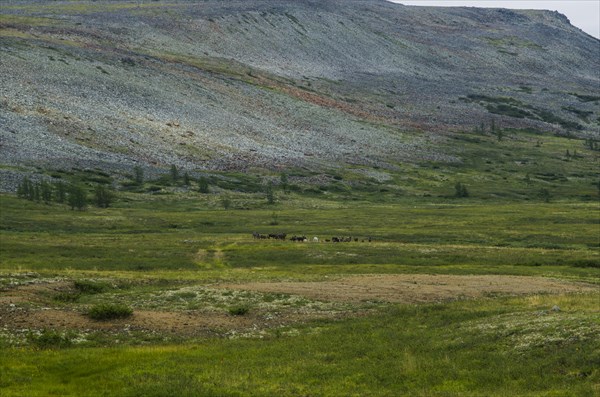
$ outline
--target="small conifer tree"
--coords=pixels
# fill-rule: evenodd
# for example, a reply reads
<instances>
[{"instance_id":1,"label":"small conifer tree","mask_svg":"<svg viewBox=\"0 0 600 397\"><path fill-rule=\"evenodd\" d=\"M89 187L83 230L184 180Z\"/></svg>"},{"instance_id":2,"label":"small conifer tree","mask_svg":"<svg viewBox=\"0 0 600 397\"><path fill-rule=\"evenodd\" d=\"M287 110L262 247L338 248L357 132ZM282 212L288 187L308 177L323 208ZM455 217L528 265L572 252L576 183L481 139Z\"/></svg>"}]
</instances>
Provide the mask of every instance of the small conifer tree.
<instances>
[{"instance_id":1,"label":"small conifer tree","mask_svg":"<svg viewBox=\"0 0 600 397\"><path fill-rule=\"evenodd\" d=\"M133 170L134 172L134 182L138 185L142 185L144 181L144 174L143 169L139 166L135 166Z\"/></svg>"},{"instance_id":2,"label":"small conifer tree","mask_svg":"<svg viewBox=\"0 0 600 397\"><path fill-rule=\"evenodd\" d=\"M288 194L289 192L289 185L288 178L287 174L283 173L282 173L280 177L280 181L282 189L284 192L284 193Z\"/></svg>"},{"instance_id":3,"label":"small conifer tree","mask_svg":"<svg viewBox=\"0 0 600 397\"><path fill-rule=\"evenodd\" d=\"M78 209L80 211L85 209L87 205L87 196L85 190L81 187L76 185L72 185L69 190L68 195L68 203L72 210Z\"/></svg>"},{"instance_id":4,"label":"small conifer tree","mask_svg":"<svg viewBox=\"0 0 600 397\"><path fill-rule=\"evenodd\" d=\"M275 203L275 199L273 189L272 182L269 182L266 187L265 191L267 202L267 203L271 205Z\"/></svg>"},{"instance_id":5,"label":"small conifer tree","mask_svg":"<svg viewBox=\"0 0 600 397\"><path fill-rule=\"evenodd\" d=\"M176 165L172 164L170 170L170 175L173 182L173 183L177 183L177 182L179 178L179 172L176 166Z\"/></svg>"},{"instance_id":6,"label":"small conifer tree","mask_svg":"<svg viewBox=\"0 0 600 397\"><path fill-rule=\"evenodd\" d=\"M94 200L97 207L104 208L108 208L112 202L114 198L113 192L103 185L99 185L95 187L94 196Z\"/></svg>"},{"instance_id":7,"label":"small conifer tree","mask_svg":"<svg viewBox=\"0 0 600 397\"><path fill-rule=\"evenodd\" d=\"M67 191L67 187L65 183L61 181L57 181L59 182L54 183L54 193L55 201L59 203L63 203L66 201Z\"/></svg>"},{"instance_id":8,"label":"small conifer tree","mask_svg":"<svg viewBox=\"0 0 600 397\"><path fill-rule=\"evenodd\" d=\"M467 187L463 184L459 182L458 181L455 185L455 197L460 198L468 197L469 195L469 193Z\"/></svg>"},{"instance_id":9,"label":"small conifer tree","mask_svg":"<svg viewBox=\"0 0 600 397\"><path fill-rule=\"evenodd\" d=\"M231 207L231 199L227 196L223 196L221 199L221 203L224 209L227 210Z\"/></svg>"},{"instance_id":10,"label":"small conifer tree","mask_svg":"<svg viewBox=\"0 0 600 397\"><path fill-rule=\"evenodd\" d=\"M51 202L52 198L52 187L48 182L44 181L43 180L40 184L40 194L41 198L44 202L44 203L48 204Z\"/></svg>"},{"instance_id":11,"label":"small conifer tree","mask_svg":"<svg viewBox=\"0 0 600 397\"><path fill-rule=\"evenodd\" d=\"M29 179L25 176L19 185L18 184L17 191L17 197L21 198L28 199L29 195L29 183L28 185Z\"/></svg>"},{"instance_id":12,"label":"small conifer tree","mask_svg":"<svg viewBox=\"0 0 600 397\"><path fill-rule=\"evenodd\" d=\"M33 187L33 199L37 202L39 202L41 198L40 190L40 186L39 183L36 183Z\"/></svg>"},{"instance_id":13,"label":"small conifer tree","mask_svg":"<svg viewBox=\"0 0 600 397\"><path fill-rule=\"evenodd\" d=\"M550 202L551 196L550 192L545 188L541 188L539 192L539 196L543 201L547 203Z\"/></svg>"},{"instance_id":14,"label":"small conifer tree","mask_svg":"<svg viewBox=\"0 0 600 397\"><path fill-rule=\"evenodd\" d=\"M209 183L207 178L206 177L202 177L199 179L198 186L198 191L201 193L209 193Z\"/></svg>"}]
</instances>

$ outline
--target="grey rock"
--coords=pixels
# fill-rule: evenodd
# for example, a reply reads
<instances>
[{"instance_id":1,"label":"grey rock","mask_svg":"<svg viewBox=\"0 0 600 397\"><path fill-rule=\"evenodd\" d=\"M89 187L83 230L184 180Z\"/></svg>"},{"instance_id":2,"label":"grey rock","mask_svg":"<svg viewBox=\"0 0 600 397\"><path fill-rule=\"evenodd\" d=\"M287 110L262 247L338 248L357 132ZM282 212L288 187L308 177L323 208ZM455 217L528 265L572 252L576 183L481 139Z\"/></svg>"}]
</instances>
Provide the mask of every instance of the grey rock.
<instances>
[{"instance_id":1,"label":"grey rock","mask_svg":"<svg viewBox=\"0 0 600 397\"><path fill-rule=\"evenodd\" d=\"M535 128L546 133L598 136L598 101L581 99L599 97L599 41L572 26L564 16L551 11L410 7L377 0L290 0L134 2L117 7L111 2L48 3L41 0L13 0L3 9L5 33L0 38L0 165L21 168L103 168L124 173L141 164L151 172L174 165L191 171L266 169L277 170L287 167L333 168L349 164L383 169L374 178L386 178L385 171L407 161L460 162L460 151L444 144L452 131L468 129L493 119L504 127ZM575 132L533 114L528 119L490 113L486 101L464 100L470 95L510 99L581 126ZM568 108L591 114L585 121Z\"/></svg>"}]
</instances>

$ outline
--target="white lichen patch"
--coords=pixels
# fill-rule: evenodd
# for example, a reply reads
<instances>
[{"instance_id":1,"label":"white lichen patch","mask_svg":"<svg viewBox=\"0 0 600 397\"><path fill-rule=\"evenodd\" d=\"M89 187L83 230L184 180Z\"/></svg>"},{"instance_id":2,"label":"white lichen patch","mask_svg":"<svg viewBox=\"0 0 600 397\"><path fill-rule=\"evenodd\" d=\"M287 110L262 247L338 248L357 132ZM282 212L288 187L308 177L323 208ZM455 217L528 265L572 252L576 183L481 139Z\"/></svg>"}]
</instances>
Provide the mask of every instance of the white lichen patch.
<instances>
[{"instance_id":1,"label":"white lichen patch","mask_svg":"<svg viewBox=\"0 0 600 397\"><path fill-rule=\"evenodd\" d=\"M48 278L40 277L39 273L31 272L20 272L18 273L11 273L5 274L0 276L0 289L7 288L12 288L36 284L43 284L54 283L64 281L64 278L60 277Z\"/></svg>"},{"instance_id":2,"label":"white lichen patch","mask_svg":"<svg viewBox=\"0 0 600 397\"><path fill-rule=\"evenodd\" d=\"M94 303L121 303L129 305L135 309L177 311L195 310L208 312L223 311L233 306L240 305L245 305L262 312L274 312L291 310L304 313L315 312L336 312L350 310L349 304L326 302L308 299L299 295L238 290L232 289L212 288L204 286L188 286L171 290L147 292L105 293L94 297Z\"/></svg>"},{"instance_id":3,"label":"white lichen patch","mask_svg":"<svg viewBox=\"0 0 600 397\"><path fill-rule=\"evenodd\" d=\"M461 328L466 327L467 331L480 333L491 337L502 338L506 344L512 346L516 351L524 352L530 349L550 345L557 345L589 340L600 335L600 313L564 312L557 312L549 310L531 312L504 314L482 320L475 321L464 324Z\"/></svg>"}]
</instances>

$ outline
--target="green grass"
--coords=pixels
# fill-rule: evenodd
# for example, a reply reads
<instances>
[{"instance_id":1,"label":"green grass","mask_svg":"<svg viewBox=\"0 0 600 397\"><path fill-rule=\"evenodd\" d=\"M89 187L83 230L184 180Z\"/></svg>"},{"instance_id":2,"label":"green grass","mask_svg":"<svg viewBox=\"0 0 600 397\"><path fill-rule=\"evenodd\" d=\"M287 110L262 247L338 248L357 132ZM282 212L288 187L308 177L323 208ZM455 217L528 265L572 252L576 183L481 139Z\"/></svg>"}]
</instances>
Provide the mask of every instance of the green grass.
<instances>
[{"instance_id":1,"label":"green grass","mask_svg":"<svg viewBox=\"0 0 600 397\"><path fill-rule=\"evenodd\" d=\"M248 200L250 209L223 210L211 204L210 198L188 199L172 195L160 198L127 196L112 208L73 212L61 206L38 204L2 195L0 286L59 277L73 282L69 289L46 298L79 313L85 308L124 304L136 310L209 310L244 318L271 310L314 310L315 302L283 294L216 291L205 286L218 281L319 280L346 274L379 273L482 274L514 274L598 282L599 260L597 202L567 201L545 203L430 198L429 202L408 198L392 202L342 202L293 195L268 209L257 206L250 195L236 198ZM600 347L596 336L600 330L597 294L580 295L538 295L517 298L497 297L418 306L377 303L338 304L319 303L321 312L342 313L365 310L370 314L342 320L324 320L278 327L234 339L169 336L132 330L117 333L46 330L31 331L27 336L0 333L0 387L4 396L186 395L253 396L344 395L497 396L592 395L598 391ZM373 237L373 242L331 243L300 243L253 240L251 231L314 235L323 240L331 236ZM445 171L434 166L418 171L423 175ZM476 141L465 150L479 150Z\"/></svg>"},{"instance_id":2,"label":"green grass","mask_svg":"<svg viewBox=\"0 0 600 397\"><path fill-rule=\"evenodd\" d=\"M72 269L108 271L185 270L190 271L217 268L273 267L293 272L296 266L352 266L360 269L360 265L417 266L519 266L564 266L565 270L598 266L598 219L594 215L596 203L559 203L539 204L473 203L459 201L447 204L418 204L414 202L380 205L358 204L341 208L321 209L288 209L279 207L277 211L277 225L272 225L273 210L234 210L206 209L192 202L154 202L140 205L135 208L122 207L74 212L60 206L49 206L2 196L2 240L0 268L7 270L27 270L46 271ZM322 240L335 236L354 236L359 242L338 244L328 243L313 244L252 240L252 231L317 236ZM361 242L370 236L374 239L372 243Z\"/></svg>"},{"instance_id":3,"label":"green grass","mask_svg":"<svg viewBox=\"0 0 600 397\"><path fill-rule=\"evenodd\" d=\"M58 350L7 349L0 359L0 383L4 396L76 395L81 396L118 395L122 396L207 395L231 396L366 395L378 396L407 395L430 396L503 396L508 395L531 396L553 395L570 396L592 395L598 391L600 354L600 344L596 336L600 328L597 306L597 295L565 295L480 300L417 306L394 306L367 317L332 323L315 323L302 327L295 333L282 329L263 339L213 340L188 344L110 348L73 348ZM556 313L548 309L558 304L562 309Z\"/></svg>"}]
</instances>

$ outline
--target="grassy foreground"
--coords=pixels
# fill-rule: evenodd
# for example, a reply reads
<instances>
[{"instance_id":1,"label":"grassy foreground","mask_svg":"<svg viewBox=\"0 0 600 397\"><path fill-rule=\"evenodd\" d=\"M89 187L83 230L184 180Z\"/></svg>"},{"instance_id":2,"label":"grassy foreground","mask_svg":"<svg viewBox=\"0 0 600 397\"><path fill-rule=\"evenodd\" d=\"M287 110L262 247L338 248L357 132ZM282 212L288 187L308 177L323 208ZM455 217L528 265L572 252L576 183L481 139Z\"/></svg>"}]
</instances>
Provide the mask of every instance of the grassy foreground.
<instances>
[{"instance_id":1,"label":"grassy foreground","mask_svg":"<svg viewBox=\"0 0 600 397\"><path fill-rule=\"evenodd\" d=\"M597 295L587 296L536 296L514 299L487 299L483 301L467 301L436 305L391 307L374 316L331 324L312 324L295 336L271 336L265 339L212 340L193 344L111 348L74 348L59 350L4 349L0 365L2 396L41 396L54 395L185 396L346 395L363 396L430 395L547 396L590 396L598 393L600 384L600 343L597 337L600 327ZM555 303L563 307L559 313L546 310Z\"/></svg>"},{"instance_id":2,"label":"grassy foreground","mask_svg":"<svg viewBox=\"0 0 600 397\"><path fill-rule=\"evenodd\" d=\"M284 202L268 208L226 210L209 205L208 201L164 198L136 202L118 201L113 208L73 212L59 205L48 206L2 195L1 229L0 286L6 289L23 280L86 280L118 286L80 297L80 304L122 302L187 285L204 285L220 281L265 280L319 280L345 274L380 273L505 274L540 276L598 283L599 267L597 204L592 202L520 203L470 201L373 203L336 203L321 201ZM270 395L441 396L586 396L600 393L600 297L599 293L511 297L486 297L481 299L417 305L378 303L361 315L291 324L249 337L226 337L135 340L137 335L107 334L92 343L11 344L6 328L0 335L0 396L266 396ZM318 235L320 244L253 240L251 232ZM334 244L321 241L332 236L355 236L359 242ZM189 310L174 304L172 310ZM373 242L361 242L370 235Z\"/></svg>"}]
</instances>

